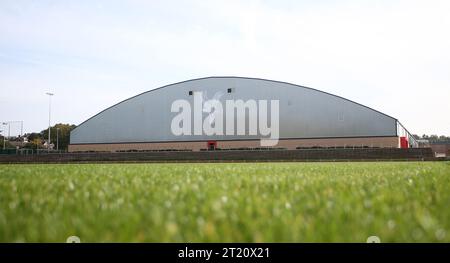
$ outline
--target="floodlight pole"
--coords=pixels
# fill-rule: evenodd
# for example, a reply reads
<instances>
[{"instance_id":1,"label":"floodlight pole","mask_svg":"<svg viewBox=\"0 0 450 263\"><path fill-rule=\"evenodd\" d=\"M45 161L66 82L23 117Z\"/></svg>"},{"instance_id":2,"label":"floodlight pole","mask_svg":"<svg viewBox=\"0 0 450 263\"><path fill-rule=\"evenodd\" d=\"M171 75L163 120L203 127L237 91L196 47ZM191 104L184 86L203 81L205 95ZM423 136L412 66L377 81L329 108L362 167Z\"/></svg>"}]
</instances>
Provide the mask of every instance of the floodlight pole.
<instances>
[{"instance_id":1,"label":"floodlight pole","mask_svg":"<svg viewBox=\"0 0 450 263\"><path fill-rule=\"evenodd\" d=\"M48 92L45 94L49 96L49 118L48 135L48 143L47 147L49 153L50 150L51 136L51 97L55 94Z\"/></svg>"}]
</instances>

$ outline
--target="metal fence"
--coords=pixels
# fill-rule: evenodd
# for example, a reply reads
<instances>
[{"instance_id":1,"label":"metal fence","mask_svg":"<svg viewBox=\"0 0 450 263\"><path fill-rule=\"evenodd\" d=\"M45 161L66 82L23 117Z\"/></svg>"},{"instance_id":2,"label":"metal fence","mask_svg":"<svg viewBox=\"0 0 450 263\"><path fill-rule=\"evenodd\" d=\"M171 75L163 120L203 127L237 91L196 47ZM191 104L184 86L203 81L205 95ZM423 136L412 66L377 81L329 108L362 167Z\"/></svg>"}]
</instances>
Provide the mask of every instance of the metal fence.
<instances>
[{"instance_id":1,"label":"metal fence","mask_svg":"<svg viewBox=\"0 0 450 263\"><path fill-rule=\"evenodd\" d=\"M68 151L62 150L52 150L48 151L47 149L38 149L18 148L20 149L14 148L8 148L4 149L0 149L0 155L33 155L52 154L58 154L65 153Z\"/></svg>"},{"instance_id":2,"label":"metal fence","mask_svg":"<svg viewBox=\"0 0 450 263\"><path fill-rule=\"evenodd\" d=\"M78 153L52 154L16 155L6 155L0 156L0 163L59 163L82 162L188 162L197 162L236 161L240 162L253 161L315 161L360 160L422 160L434 158L431 148L410 148L408 149L396 148L348 149L321 149L299 150L240 151L209 151L187 152L178 151L168 152L133 152L111 153Z\"/></svg>"}]
</instances>

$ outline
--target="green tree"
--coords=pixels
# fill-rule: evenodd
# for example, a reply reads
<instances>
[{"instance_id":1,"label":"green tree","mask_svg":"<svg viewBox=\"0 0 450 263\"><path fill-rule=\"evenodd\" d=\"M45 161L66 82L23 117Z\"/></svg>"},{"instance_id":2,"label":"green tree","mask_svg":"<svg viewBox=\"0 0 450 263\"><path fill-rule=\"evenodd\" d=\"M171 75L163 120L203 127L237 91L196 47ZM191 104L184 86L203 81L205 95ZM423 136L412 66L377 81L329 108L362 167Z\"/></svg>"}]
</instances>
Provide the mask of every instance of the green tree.
<instances>
[{"instance_id":1,"label":"green tree","mask_svg":"<svg viewBox=\"0 0 450 263\"><path fill-rule=\"evenodd\" d=\"M54 144L55 148L56 150L57 142L59 146L59 150L67 150L70 140L70 132L77 126L75 125L67 124L63 124L59 123L51 127L51 143ZM48 140L48 129L47 129L40 131L41 138Z\"/></svg>"},{"instance_id":2,"label":"green tree","mask_svg":"<svg viewBox=\"0 0 450 263\"><path fill-rule=\"evenodd\" d=\"M24 147L24 148L35 149L43 148L43 138L41 133L29 133L24 135L24 137L27 137L28 141L28 142Z\"/></svg>"},{"instance_id":3,"label":"green tree","mask_svg":"<svg viewBox=\"0 0 450 263\"><path fill-rule=\"evenodd\" d=\"M8 140L7 138L5 142L5 137L1 135L0 136L0 149L3 149L4 144L6 149L15 148Z\"/></svg>"}]
</instances>

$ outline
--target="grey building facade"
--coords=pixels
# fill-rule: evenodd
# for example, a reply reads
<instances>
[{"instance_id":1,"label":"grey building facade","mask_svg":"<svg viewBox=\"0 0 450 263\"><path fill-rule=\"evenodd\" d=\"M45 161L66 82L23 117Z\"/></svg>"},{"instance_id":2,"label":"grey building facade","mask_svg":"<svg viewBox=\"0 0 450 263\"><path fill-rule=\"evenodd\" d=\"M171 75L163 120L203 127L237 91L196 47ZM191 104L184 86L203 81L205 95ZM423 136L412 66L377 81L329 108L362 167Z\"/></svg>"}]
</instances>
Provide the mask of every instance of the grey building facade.
<instances>
[{"instance_id":1,"label":"grey building facade","mask_svg":"<svg viewBox=\"0 0 450 263\"><path fill-rule=\"evenodd\" d=\"M246 125L246 134L220 135L175 135L171 129L172 120L178 113L172 111L173 101L185 100L192 104L196 94L202 94L203 100L214 99L225 105L227 100L258 101L269 101L277 100L279 105L279 143L274 147L291 149L313 147L417 147L416 142L407 130L396 119L381 112L341 97L310 88L283 82L262 79L235 77L209 77L181 82L148 91L123 101L102 111L79 125L71 133L69 151L112 151L173 149L178 150L201 150L213 147L222 149L243 148L255 148L259 146L259 139L265 137L259 133L250 136ZM202 112L202 118L208 117L208 112Z\"/></svg>"}]
</instances>

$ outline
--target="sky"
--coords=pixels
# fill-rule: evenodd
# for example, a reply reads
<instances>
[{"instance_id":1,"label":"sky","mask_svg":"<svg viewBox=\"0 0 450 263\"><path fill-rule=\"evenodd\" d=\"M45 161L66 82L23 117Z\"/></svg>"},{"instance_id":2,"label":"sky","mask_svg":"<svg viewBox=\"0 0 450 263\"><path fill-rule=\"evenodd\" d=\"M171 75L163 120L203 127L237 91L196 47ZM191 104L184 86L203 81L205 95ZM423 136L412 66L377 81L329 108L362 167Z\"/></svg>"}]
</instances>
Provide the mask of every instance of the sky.
<instances>
[{"instance_id":1,"label":"sky","mask_svg":"<svg viewBox=\"0 0 450 263\"><path fill-rule=\"evenodd\" d=\"M235 0L163 1L117 1L111 0L45 1L0 0L0 121L23 121L25 132L39 131L48 127L48 92L52 92L52 124L61 123L79 124L104 109L134 95L165 85L190 79L212 76L237 76L262 78L283 81L314 88L344 97L376 109L398 119L413 134L427 134L450 135L450 1L395 1L326 1ZM11 135L20 133L19 124L11 124Z\"/></svg>"}]
</instances>

